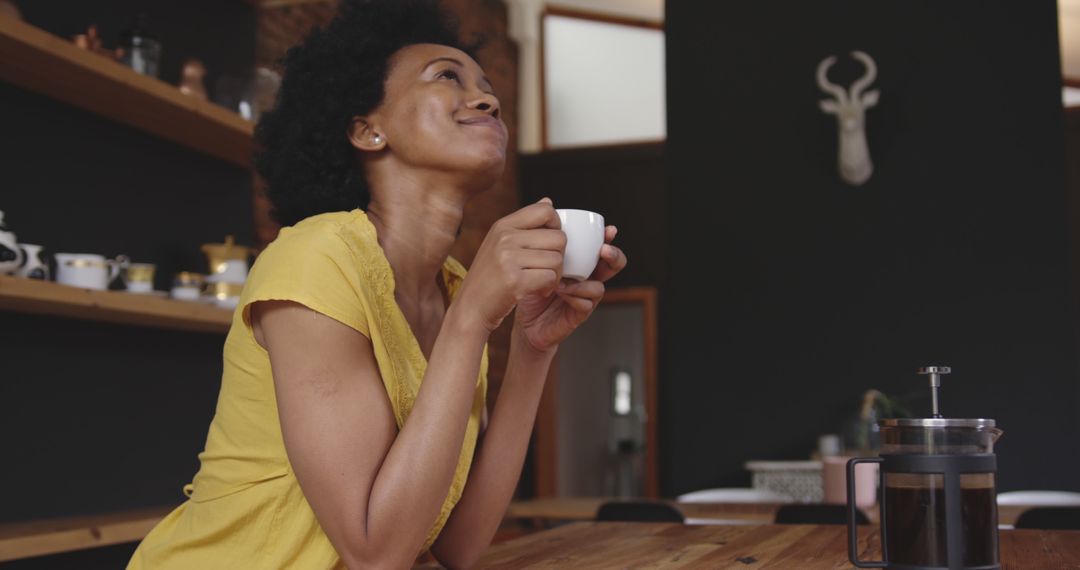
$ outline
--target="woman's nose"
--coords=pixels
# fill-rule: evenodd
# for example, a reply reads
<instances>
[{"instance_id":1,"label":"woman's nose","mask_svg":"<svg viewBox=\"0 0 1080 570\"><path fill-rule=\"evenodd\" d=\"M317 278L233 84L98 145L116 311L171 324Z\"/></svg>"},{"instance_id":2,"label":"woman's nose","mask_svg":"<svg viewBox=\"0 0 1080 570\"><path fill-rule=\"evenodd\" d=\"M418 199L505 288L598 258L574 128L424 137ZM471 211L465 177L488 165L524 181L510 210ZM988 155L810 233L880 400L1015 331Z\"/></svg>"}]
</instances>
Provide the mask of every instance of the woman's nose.
<instances>
[{"instance_id":1,"label":"woman's nose","mask_svg":"<svg viewBox=\"0 0 1080 570\"><path fill-rule=\"evenodd\" d=\"M500 112L500 104L498 99L493 94L484 92L475 97L469 107L485 112L496 118L499 118Z\"/></svg>"}]
</instances>

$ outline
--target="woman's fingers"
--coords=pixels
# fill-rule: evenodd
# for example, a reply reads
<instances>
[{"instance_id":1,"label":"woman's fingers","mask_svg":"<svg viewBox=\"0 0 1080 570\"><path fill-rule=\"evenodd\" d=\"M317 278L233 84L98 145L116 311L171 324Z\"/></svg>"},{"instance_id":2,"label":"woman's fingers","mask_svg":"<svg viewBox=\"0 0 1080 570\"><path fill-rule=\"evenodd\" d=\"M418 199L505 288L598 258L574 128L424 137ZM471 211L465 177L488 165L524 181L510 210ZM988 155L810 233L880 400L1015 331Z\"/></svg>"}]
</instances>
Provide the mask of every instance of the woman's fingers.
<instances>
[{"instance_id":1,"label":"woman's fingers","mask_svg":"<svg viewBox=\"0 0 1080 570\"><path fill-rule=\"evenodd\" d=\"M569 306L575 310L582 313L590 313L602 299L605 289L604 284L598 281L590 280L562 286L558 292L559 297Z\"/></svg>"},{"instance_id":2,"label":"woman's fingers","mask_svg":"<svg viewBox=\"0 0 1080 570\"><path fill-rule=\"evenodd\" d=\"M617 247L609 244L605 244L601 247L599 264L591 277L591 280L606 281L618 274L627 265L627 258L624 252Z\"/></svg>"},{"instance_id":3,"label":"woman's fingers","mask_svg":"<svg viewBox=\"0 0 1080 570\"><path fill-rule=\"evenodd\" d=\"M517 296L519 300L524 297L530 295L540 295L546 297L551 295L556 289L558 285L560 276L558 271L554 269L523 269L518 281Z\"/></svg>"},{"instance_id":4,"label":"woman's fingers","mask_svg":"<svg viewBox=\"0 0 1080 570\"><path fill-rule=\"evenodd\" d=\"M597 267L590 279L597 280L603 282L609 280L621 271L627 265L627 258L624 252L619 248L611 244L618 232L618 228L613 225L605 226L604 237L605 244L601 246L600 257Z\"/></svg>"},{"instance_id":5,"label":"woman's fingers","mask_svg":"<svg viewBox=\"0 0 1080 570\"><path fill-rule=\"evenodd\" d=\"M529 249L547 250L561 252L565 251L567 239L565 233L559 229L541 228L542 229L519 230L515 235L515 244L522 248Z\"/></svg>"},{"instance_id":6,"label":"woman's fingers","mask_svg":"<svg viewBox=\"0 0 1080 570\"><path fill-rule=\"evenodd\" d=\"M522 269L549 269L556 272L557 278L561 279L561 273L563 262L563 256L560 252L543 249L522 249L517 254L518 263Z\"/></svg>"},{"instance_id":7,"label":"woman's fingers","mask_svg":"<svg viewBox=\"0 0 1080 570\"><path fill-rule=\"evenodd\" d=\"M578 312L587 313L594 309L596 301L591 299L566 295L560 292L559 295L566 304Z\"/></svg>"},{"instance_id":8,"label":"woman's fingers","mask_svg":"<svg viewBox=\"0 0 1080 570\"><path fill-rule=\"evenodd\" d=\"M601 261L607 262L611 267L615 267L620 269L626 265L627 259L623 251L616 246L609 244L605 244L601 246L600 257Z\"/></svg>"},{"instance_id":9,"label":"woman's fingers","mask_svg":"<svg viewBox=\"0 0 1080 570\"><path fill-rule=\"evenodd\" d=\"M602 298L605 291L605 287L602 282L594 280L590 280L567 284L559 290L560 295L567 297L578 297L598 301Z\"/></svg>"},{"instance_id":10,"label":"woman's fingers","mask_svg":"<svg viewBox=\"0 0 1080 570\"><path fill-rule=\"evenodd\" d=\"M617 235L618 231L617 227L613 225L605 226L605 234L604 239L605 243L611 243Z\"/></svg>"},{"instance_id":11,"label":"woman's fingers","mask_svg":"<svg viewBox=\"0 0 1080 570\"><path fill-rule=\"evenodd\" d=\"M503 222L516 229L530 229L547 227L553 229L561 229L561 222L550 199L545 198L540 201L525 207L503 218Z\"/></svg>"},{"instance_id":12,"label":"woman's fingers","mask_svg":"<svg viewBox=\"0 0 1080 570\"><path fill-rule=\"evenodd\" d=\"M543 199L500 219L490 228L477 253L469 273L458 295L464 305L475 311L488 330L493 330L523 298L539 294L550 298L561 277L562 254L565 246L565 237L560 230L560 221L551 199Z\"/></svg>"}]
</instances>

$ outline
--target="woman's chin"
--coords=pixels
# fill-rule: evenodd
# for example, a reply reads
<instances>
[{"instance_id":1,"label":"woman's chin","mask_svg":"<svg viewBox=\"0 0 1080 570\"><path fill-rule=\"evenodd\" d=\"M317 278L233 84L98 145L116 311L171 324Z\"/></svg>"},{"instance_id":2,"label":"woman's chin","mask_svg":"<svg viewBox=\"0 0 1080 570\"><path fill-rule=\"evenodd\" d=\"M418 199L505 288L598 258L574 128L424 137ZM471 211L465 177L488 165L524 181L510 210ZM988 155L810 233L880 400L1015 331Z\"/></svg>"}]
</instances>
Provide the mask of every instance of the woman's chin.
<instances>
[{"instance_id":1,"label":"woman's chin","mask_svg":"<svg viewBox=\"0 0 1080 570\"><path fill-rule=\"evenodd\" d=\"M468 170L478 179L490 179L492 184L498 180L505 168L506 160L505 147L496 147L492 146L491 148L480 149L469 158L468 162L469 166Z\"/></svg>"}]
</instances>

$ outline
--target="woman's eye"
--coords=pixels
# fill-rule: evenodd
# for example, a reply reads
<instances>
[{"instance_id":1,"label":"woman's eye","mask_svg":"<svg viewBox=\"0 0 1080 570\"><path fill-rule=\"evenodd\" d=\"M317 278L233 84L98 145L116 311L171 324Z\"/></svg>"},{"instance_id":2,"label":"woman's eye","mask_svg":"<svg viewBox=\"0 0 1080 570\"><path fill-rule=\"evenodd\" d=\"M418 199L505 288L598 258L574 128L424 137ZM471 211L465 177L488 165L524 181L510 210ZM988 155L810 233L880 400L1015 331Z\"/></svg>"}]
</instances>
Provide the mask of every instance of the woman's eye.
<instances>
[{"instance_id":1,"label":"woman's eye","mask_svg":"<svg viewBox=\"0 0 1080 570\"><path fill-rule=\"evenodd\" d=\"M459 81L459 77L458 73L454 70L449 69L443 71L438 74L437 78L444 78L449 79L455 81Z\"/></svg>"}]
</instances>

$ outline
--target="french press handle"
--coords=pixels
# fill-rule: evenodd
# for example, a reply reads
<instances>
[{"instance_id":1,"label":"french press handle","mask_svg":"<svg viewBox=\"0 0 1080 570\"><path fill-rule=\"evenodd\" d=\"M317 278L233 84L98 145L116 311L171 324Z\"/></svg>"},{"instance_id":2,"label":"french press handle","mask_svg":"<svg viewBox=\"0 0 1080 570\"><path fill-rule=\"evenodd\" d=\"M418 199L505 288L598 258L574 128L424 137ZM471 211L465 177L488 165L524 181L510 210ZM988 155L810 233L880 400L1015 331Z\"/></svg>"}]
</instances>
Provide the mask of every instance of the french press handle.
<instances>
[{"instance_id":1,"label":"french press handle","mask_svg":"<svg viewBox=\"0 0 1080 570\"><path fill-rule=\"evenodd\" d=\"M852 458L847 464L847 502L849 557L850 563L859 568L886 568L888 565L886 543L885 520L885 501L880 501L880 510L879 521L882 561L859 560L858 543L858 528L856 517L855 466L860 463L883 463L884 457L871 457L869 458ZM884 471L879 467L880 488L884 489Z\"/></svg>"}]
</instances>

